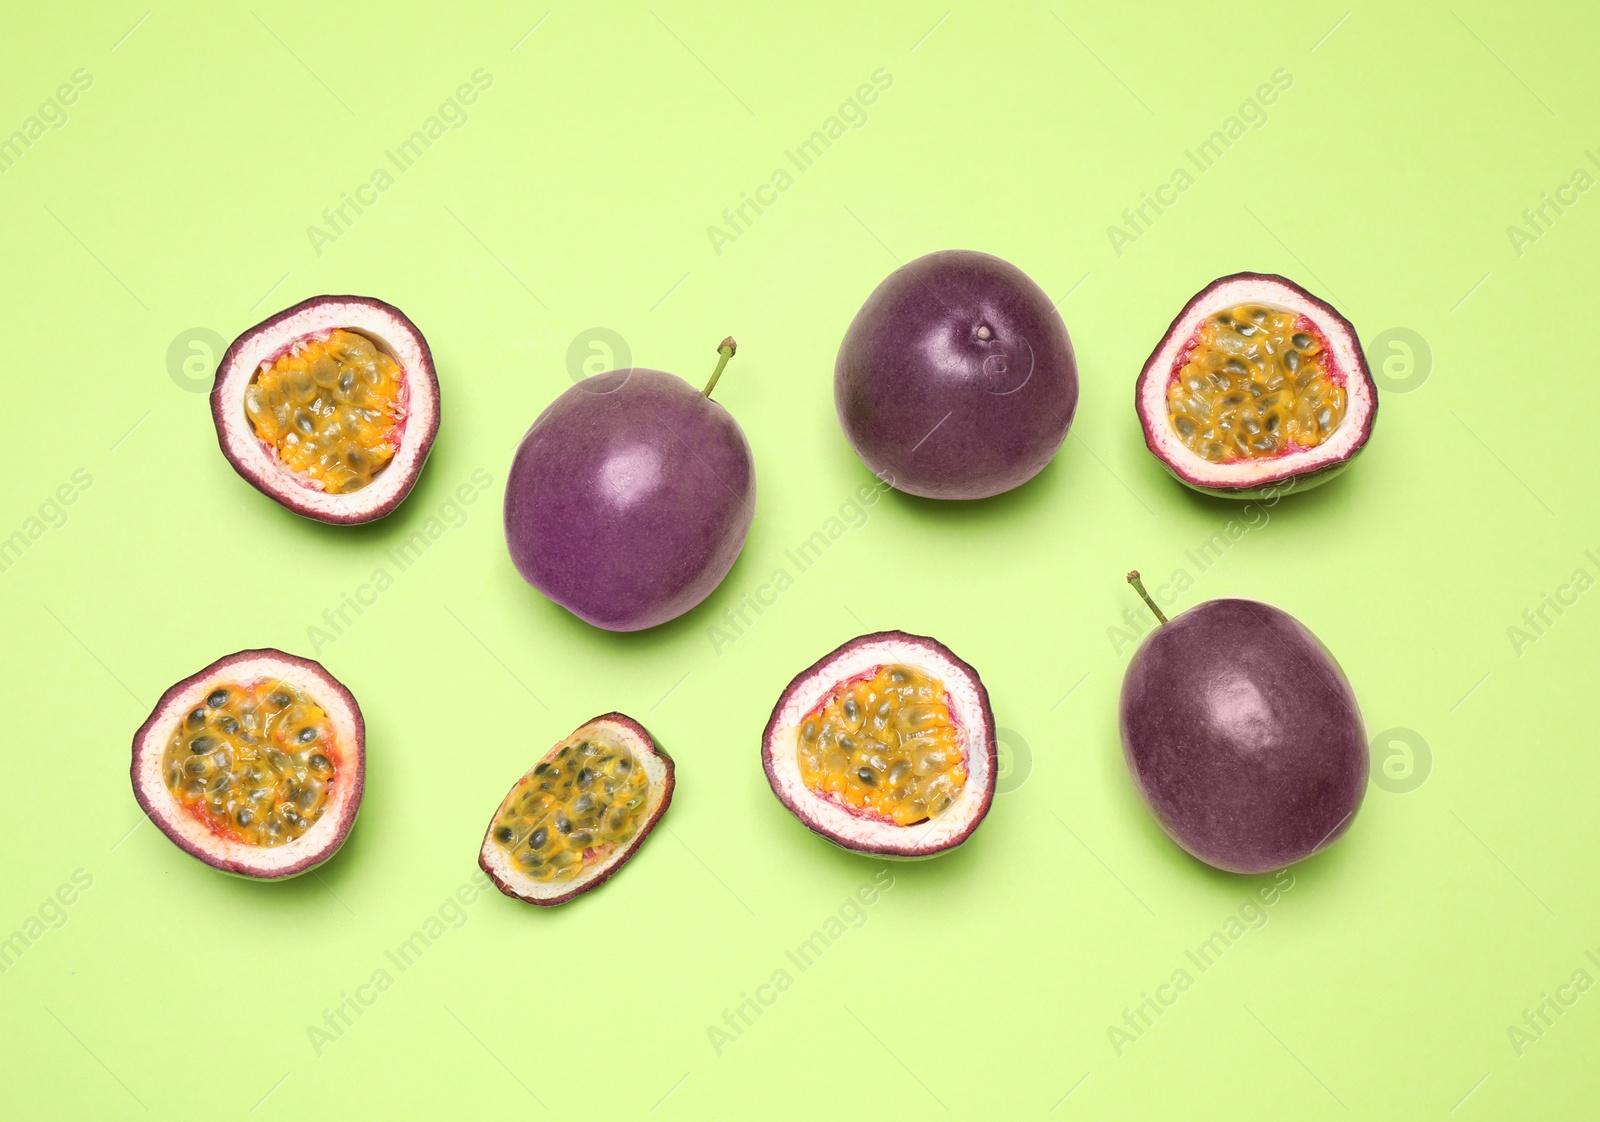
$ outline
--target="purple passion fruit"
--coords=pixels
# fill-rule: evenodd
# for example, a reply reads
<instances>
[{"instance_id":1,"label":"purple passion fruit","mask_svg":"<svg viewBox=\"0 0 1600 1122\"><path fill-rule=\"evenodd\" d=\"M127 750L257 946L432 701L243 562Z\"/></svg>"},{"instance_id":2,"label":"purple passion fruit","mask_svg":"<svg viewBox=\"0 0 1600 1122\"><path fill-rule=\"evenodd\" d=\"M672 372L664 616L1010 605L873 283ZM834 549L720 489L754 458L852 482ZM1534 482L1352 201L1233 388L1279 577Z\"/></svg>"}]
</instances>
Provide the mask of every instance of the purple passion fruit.
<instances>
[{"instance_id":1,"label":"purple passion fruit","mask_svg":"<svg viewBox=\"0 0 1600 1122\"><path fill-rule=\"evenodd\" d=\"M634 855L671 803L675 783L673 762L641 725L621 713L610 713L591 719L558 744L512 787L495 813L480 850L479 864L504 894L544 907L562 904L605 883Z\"/></svg>"},{"instance_id":2,"label":"purple passion fruit","mask_svg":"<svg viewBox=\"0 0 1600 1122\"><path fill-rule=\"evenodd\" d=\"M694 608L714 590L735 562L751 525L755 503L755 469L749 444L733 416L709 396L736 344L730 337L719 346L720 361L704 392L671 374L649 369L618 370L595 375L572 386L545 410L519 444L508 476L504 508L505 533L510 555L523 578L551 600L591 624L611 631L634 631L660 625Z\"/></svg>"},{"instance_id":3,"label":"purple passion fruit","mask_svg":"<svg viewBox=\"0 0 1600 1122\"><path fill-rule=\"evenodd\" d=\"M838 845L857 852L900 858L930 857L960 845L978 827L992 803L998 769L995 727L986 691L976 671L935 640L895 631L864 635L845 644L796 677L779 698L763 737L763 765L774 794L806 827Z\"/></svg>"},{"instance_id":4,"label":"purple passion fruit","mask_svg":"<svg viewBox=\"0 0 1600 1122\"><path fill-rule=\"evenodd\" d=\"M1377 412L1377 393L1353 326L1331 306L1281 276L1242 273L1216 280L1188 302L1145 364L1137 385L1135 401L1148 448L1179 480L1198 490L1225 497L1250 498L1307 489L1329 479L1349 464L1368 442Z\"/></svg>"},{"instance_id":5,"label":"purple passion fruit","mask_svg":"<svg viewBox=\"0 0 1600 1122\"><path fill-rule=\"evenodd\" d=\"M1126 672L1120 699L1120 728L1125 757L1137 789L1164 830L1187 852L1220 870L1257 874L1288 866L1332 845L1349 827L1364 797L1369 769L1367 742L1356 698L1339 665L1308 629L1282 610L1253 600L1227 599L1205 602L1166 621L1132 572L1129 577L1162 623L1139 646Z\"/></svg>"},{"instance_id":6,"label":"purple passion fruit","mask_svg":"<svg viewBox=\"0 0 1600 1122\"><path fill-rule=\"evenodd\" d=\"M892 273L871 294L850 325L837 355L834 379L836 410L845 434L863 463L882 480L909 494L939 499L976 499L995 495L1026 483L1051 461L1066 437L1078 402L1078 372L1068 331L1047 295L1021 270L999 258L972 251L942 251L919 258Z\"/></svg>"},{"instance_id":7,"label":"purple passion fruit","mask_svg":"<svg viewBox=\"0 0 1600 1122\"><path fill-rule=\"evenodd\" d=\"M399 310L372 298L324 295L307 300L246 331L226 351L218 370L210 401L222 451L239 474L259 490L292 511L329 524L367 523L392 511L411 491L432 444L439 422L439 391L431 354L422 334Z\"/></svg>"},{"instance_id":8,"label":"purple passion fruit","mask_svg":"<svg viewBox=\"0 0 1600 1122\"><path fill-rule=\"evenodd\" d=\"M134 737L131 775L135 796L145 813L178 847L220 871L261 879L288 878L323 863L340 847L353 824L364 790L364 721L352 694L317 663L272 649L245 650L219 660L168 689Z\"/></svg>"}]
</instances>

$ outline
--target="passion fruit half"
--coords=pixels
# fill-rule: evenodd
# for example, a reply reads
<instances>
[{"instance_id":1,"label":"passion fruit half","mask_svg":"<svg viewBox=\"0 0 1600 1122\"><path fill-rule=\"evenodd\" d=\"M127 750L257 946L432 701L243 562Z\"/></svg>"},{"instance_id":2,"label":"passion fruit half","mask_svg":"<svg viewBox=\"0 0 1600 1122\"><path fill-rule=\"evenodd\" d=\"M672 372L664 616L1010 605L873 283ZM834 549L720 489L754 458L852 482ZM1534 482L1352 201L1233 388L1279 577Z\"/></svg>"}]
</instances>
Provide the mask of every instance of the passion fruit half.
<instances>
[{"instance_id":1,"label":"passion fruit half","mask_svg":"<svg viewBox=\"0 0 1600 1122\"><path fill-rule=\"evenodd\" d=\"M1145 364L1136 387L1136 405L1148 449L1184 484L1208 494L1245 499L1317 487L1344 469L1367 444L1377 415L1378 396L1354 327L1330 305L1282 276L1241 272L1213 282L1187 302Z\"/></svg>"},{"instance_id":2,"label":"passion fruit half","mask_svg":"<svg viewBox=\"0 0 1600 1122\"><path fill-rule=\"evenodd\" d=\"M936 640L897 631L863 635L843 645L794 678L778 700L763 736L763 765L774 794L808 829L849 850L893 858L927 858L957 847L970 836L990 809L997 776L997 739L988 694L976 671Z\"/></svg>"},{"instance_id":3,"label":"passion fruit half","mask_svg":"<svg viewBox=\"0 0 1600 1122\"><path fill-rule=\"evenodd\" d=\"M220 871L261 879L282 879L307 871L327 860L340 847L354 822L364 791L364 721L353 695L318 663L273 649L255 649L226 656L168 689L134 737L131 774L135 797L149 818L180 848Z\"/></svg>"},{"instance_id":4,"label":"passion fruit half","mask_svg":"<svg viewBox=\"0 0 1600 1122\"><path fill-rule=\"evenodd\" d=\"M641 724L615 711L589 720L548 751L510 790L495 813L480 849L479 864L503 894L541 906L560 905L605 883L631 859L670 805L675 785L674 763Z\"/></svg>"},{"instance_id":5,"label":"passion fruit half","mask_svg":"<svg viewBox=\"0 0 1600 1122\"><path fill-rule=\"evenodd\" d=\"M439 423L439 388L431 354L423 335L403 313L380 300L356 296L319 296L300 303L247 330L224 352L211 395L212 412L222 452L243 478L290 511L330 524L360 524L391 512L410 492L432 445Z\"/></svg>"}]
</instances>

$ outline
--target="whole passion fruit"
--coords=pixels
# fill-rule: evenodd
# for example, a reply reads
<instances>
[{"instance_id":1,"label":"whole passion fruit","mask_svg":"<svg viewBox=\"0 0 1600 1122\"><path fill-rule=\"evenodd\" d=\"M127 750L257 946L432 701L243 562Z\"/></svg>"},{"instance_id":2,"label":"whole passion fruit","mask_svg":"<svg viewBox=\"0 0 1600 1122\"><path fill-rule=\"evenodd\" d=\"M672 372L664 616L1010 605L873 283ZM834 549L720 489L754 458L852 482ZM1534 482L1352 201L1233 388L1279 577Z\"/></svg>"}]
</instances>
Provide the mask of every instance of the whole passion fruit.
<instances>
[{"instance_id":1,"label":"whole passion fruit","mask_svg":"<svg viewBox=\"0 0 1600 1122\"><path fill-rule=\"evenodd\" d=\"M670 805L675 785L674 764L642 725L621 713L608 713L586 722L554 747L512 787L495 813L480 850L479 864L504 894L544 907L562 904L605 883L634 855Z\"/></svg>"},{"instance_id":2,"label":"whole passion fruit","mask_svg":"<svg viewBox=\"0 0 1600 1122\"><path fill-rule=\"evenodd\" d=\"M614 631L635 631L662 624L694 608L716 588L741 552L755 508L755 469L750 447L739 424L710 395L736 346L731 337L718 346L719 363L703 391L674 375L651 369L625 369L594 375L569 388L544 411L520 442L508 476L504 507L505 534L511 558L524 579L553 601L594 626Z\"/></svg>"},{"instance_id":3,"label":"whole passion fruit","mask_svg":"<svg viewBox=\"0 0 1600 1122\"><path fill-rule=\"evenodd\" d=\"M439 389L430 350L423 336L401 311L376 299L354 296L319 296L300 303L247 330L224 352L211 395L212 412L223 454L245 480L289 510L328 524L367 523L392 511L412 489L432 444L439 424Z\"/></svg>"},{"instance_id":4,"label":"whole passion fruit","mask_svg":"<svg viewBox=\"0 0 1600 1122\"><path fill-rule=\"evenodd\" d=\"M1205 602L1168 621L1146 594L1136 572L1128 576L1161 622L1136 651L1125 674L1120 701L1120 728L1126 761L1138 790L1165 831L1184 849L1207 864L1232 872L1257 873L1280 869L1328 847L1348 830L1365 793L1369 769L1366 735L1354 693L1336 661L1307 628L1278 608L1252 600L1224 599Z\"/></svg>"},{"instance_id":5,"label":"whole passion fruit","mask_svg":"<svg viewBox=\"0 0 1600 1122\"><path fill-rule=\"evenodd\" d=\"M1377 393L1354 327L1330 305L1280 275L1241 273L1215 280L1188 302L1149 357L1136 384L1136 405L1148 448L1181 482L1211 495L1246 499L1316 487L1344 469L1367 444L1377 415Z\"/></svg>"},{"instance_id":6,"label":"whole passion fruit","mask_svg":"<svg viewBox=\"0 0 1600 1122\"><path fill-rule=\"evenodd\" d=\"M134 737L131 774L135 796L145 813L178 847L218 870L253 878L279 879L297 875L325 862L340 847L354 822L364 791L364 721L353 695L318 663L270 648L229 654L168 689Z\"/></svg>"},{"instance_id":7,"label":"whole passion fruit","mask_svg":"<svg viewBox=\"0 0 1600 1122\"><path fill-rule=\"evenodd\" d=\"M1066 438L1078 401L1077 365L1066 327L1045 292L1015 265L985 253L951 250L925 255L893 272L873 291L848 328L836 360L834 379L836 410L845 434L861 460L875 475L901 491L931 499L976 499L996 495L1026 483L1049 463Z\"/></svg>"},{"instance_id":8,"label":"whole passion fruit","mask_svg":"<svg viewBox=\"0 0 1600 1122\"><path fill-rule=\"evenodd\" d=\"M808 829L849 850L894 858L927 858L957 847L970 836L990 809L997 776L997 740L988 694L975 670L934 639L895 631L863 635L843 645L794 678L778 700L763 736L763 765L774 794Z\"/></svg>"}]
</instances>

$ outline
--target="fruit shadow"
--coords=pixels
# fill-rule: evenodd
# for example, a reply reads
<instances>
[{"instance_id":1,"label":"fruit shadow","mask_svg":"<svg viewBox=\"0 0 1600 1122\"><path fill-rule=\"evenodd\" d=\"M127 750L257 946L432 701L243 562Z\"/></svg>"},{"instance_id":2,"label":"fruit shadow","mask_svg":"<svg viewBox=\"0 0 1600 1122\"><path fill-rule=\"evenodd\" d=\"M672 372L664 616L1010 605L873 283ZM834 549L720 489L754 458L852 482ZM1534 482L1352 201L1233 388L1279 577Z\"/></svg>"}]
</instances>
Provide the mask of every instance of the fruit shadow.
<instances>
[{"instance_id":1,"label":"fruit shadow","mask_svg":"<svg viewBox=\"0 0 1600 1122\"><path fill-rule=\"evenodd\" d=\"M1034 478L1010 490L984 499L957 500L924 498L890 487L887 498L912 517L948 527L985 527L1009 522L1013 523L1031 517L1058 498L1063 476L1060 463L1068 453L1064 447ZM877 480L874 476L863 472L862 481Z\"/></svg>"},{"instance_id":2,"label":"fruit shadow","mask_svg":"<svg viewBox=\"0 0 1600 1122\"><path fill-rule=\"evenodd\" d=\"M806 828L775 799L769 799L771 806L763 818L763 828L778 836L795 861L820 862L845 880L861 879L886 866L894 875L896 883L921 887L930 892L940 891L945 885L979 875L970 865L983 858L984 832L982 824L957 848L926 858L906 859L857 852L846 849Z\"/></svg>"}]
</instances>

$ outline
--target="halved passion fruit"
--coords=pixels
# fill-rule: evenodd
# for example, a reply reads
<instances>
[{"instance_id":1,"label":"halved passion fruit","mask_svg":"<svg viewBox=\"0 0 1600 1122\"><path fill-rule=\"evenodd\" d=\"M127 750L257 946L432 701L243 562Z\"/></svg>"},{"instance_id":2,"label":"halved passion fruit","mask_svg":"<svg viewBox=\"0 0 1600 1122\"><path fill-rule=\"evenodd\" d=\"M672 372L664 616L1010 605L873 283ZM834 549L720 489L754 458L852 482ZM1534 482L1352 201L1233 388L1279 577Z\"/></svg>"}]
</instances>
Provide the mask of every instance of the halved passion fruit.
<instances>
[{"instance_id":1,"label":"halved passion fruit","mask_svg":"<svg viewBox=\"0 0 1600 1122\"><path fill-rule=\"evenodd\" d=\"M631 858L670 805L675 783L673 762L642 725L621 713L609 713L588 721L555 746L512 787L495 814L481 847L479 864L504 894L542 906L555 906L602 885Z\"/></svg>"},{"instance_id":2,"label":"halved passion fruit","mask_svg":"<svg viewBox=\"0 0 1600 1122\"><path fill-rule=\"evenodd\" d=\"M364 722L355 698L320 665L271 648L230 654L167 690L133 739L132 779L135 796L149 818L180 848L220 871L262 879L288 878L323 863L339 848L353 823L364 791Z\"/></svg>"},{"instance_id":3,"label":"halved passion fruit","mask_svg":"<svg viewBox=\"0 0 1600 1122\"><path fill-rule=\"evenodd\" d=\"M352 524L369 522L392 511L410 491L435 438L439 421L439 390L431 355L424 337L401 311L367 296L323 296L307 300L247 330L227 349L217 373L210 401L222 451L239 474L259 490L292 511L327 523Z\"/></svg>"},{"instance_id":4,"label":"halved passion fruit","mask_svg":"<svg viewBox=\"0 0 1600 1122\"><path fill-rule=\"evenodd\" d=\"M1315 487L1343 469L1367 445L1377 413L1377 393L1353 326L1328 304L1281 276L1242 272L1213 282L1189 301L1146 362L1137 384L1136 403L1148 448L1179 480L1198 490L1225 497L1252 498Z\"/></svg>"},{"instance_id":5,"label":"halved passion fruit","mask_svg":"<svg viewBox=\"0 0 1600 1122\"><path fill-rule=\"evenodd\" d=\"M975 830L992 804L997 774L997 740L987 692L975 670L934 639L889 630L849 641L796 677L781 695L763 735L763 763L770 785L781 802L809 829L849 850L890 857L915 858L932 856L960 845Z\"/></svg>"}]
</instances>

